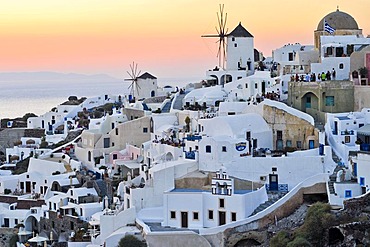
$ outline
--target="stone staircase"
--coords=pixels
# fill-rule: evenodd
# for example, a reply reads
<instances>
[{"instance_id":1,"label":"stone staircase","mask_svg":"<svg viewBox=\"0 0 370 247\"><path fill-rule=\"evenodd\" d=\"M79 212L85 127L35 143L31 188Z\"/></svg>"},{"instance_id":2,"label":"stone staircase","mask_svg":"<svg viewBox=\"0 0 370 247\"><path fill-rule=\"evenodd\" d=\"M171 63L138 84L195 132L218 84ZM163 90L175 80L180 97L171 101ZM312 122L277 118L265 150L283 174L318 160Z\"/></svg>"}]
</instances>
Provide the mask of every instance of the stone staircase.
<instances>
[{"instance_id":1,"label":"stone staircase","mask_svg":"<svg viewBox=\"0 0 370 247\"><path fill-rule=\"evenodd\" d=\"M183 103L182 102L186 94L179 94L176 98L176 99L173 105L173 109L181 110L183 106Z\"/></svg>"},{"instance_id":2,"label":"stone staircase","mask_svg":"<svg viewBox=\"0 0 370 247\"><path fill-rule=\"evenodd\" d=\"M341 170L342 166L340 164L340 158L336 155L334 151L332 149L332 158L335 163L337 163L337 165L334 170L332 174L329 177L328 185L330 194L332 194L336 195L334 187L334 183L336 182L337 174L338 171Z\"/></svg>"},{"instance_id":3,"label":"stone staircase","mask_svg":"<svg viewBox=\"0 0 370 247\"><path fill-rule=\"evenodd\" d=\"M281 198L286 195L287 192L272 192L274 193L269 193L268 196L269 199L264 203L258 206L249 217L254 215L264 210L273 204Z\"/></svg>"}]
</instances>

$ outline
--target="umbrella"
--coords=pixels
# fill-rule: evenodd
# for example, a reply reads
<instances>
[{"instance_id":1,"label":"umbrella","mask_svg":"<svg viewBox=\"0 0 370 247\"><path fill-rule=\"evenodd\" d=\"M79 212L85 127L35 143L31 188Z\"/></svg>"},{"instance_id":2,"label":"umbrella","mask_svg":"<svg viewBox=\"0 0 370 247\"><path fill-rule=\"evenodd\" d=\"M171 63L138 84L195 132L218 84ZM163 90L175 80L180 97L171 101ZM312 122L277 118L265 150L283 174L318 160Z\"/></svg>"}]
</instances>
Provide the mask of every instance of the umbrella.
<instances>
[{"instance_id":1,"label":"umbrella","mask_svg":"<svg viewBox=\"0 0 370 247\"><path fill-rule=\"evenodd\" d=\"M28 240L28 242L34 242L39 243L45 241L49 240L48 239L48 238L40 236L37 234L36 236Z\"/></svg>"},{"instance_id":2,"label":"umbrella","mask_svg":"<svg viewBox=\"0 0 370 247\"><path fill-rule=\"evenodd\" d=\"M30 235L32 235L32 232L30 231L25 230L23 227L20 227L20 229L18 233L19 236Z\"/></svg>"}]
</instances>

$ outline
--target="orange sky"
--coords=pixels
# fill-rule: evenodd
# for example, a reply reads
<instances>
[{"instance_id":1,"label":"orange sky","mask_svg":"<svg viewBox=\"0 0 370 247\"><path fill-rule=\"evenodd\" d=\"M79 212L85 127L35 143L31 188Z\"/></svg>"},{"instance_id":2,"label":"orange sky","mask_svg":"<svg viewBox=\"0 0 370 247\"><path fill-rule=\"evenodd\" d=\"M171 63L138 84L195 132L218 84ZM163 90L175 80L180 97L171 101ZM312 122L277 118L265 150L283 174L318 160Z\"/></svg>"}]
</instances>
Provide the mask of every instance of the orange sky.
<instances>
[{"instance_id":1,"label":"orange sky","mask_svg":"<svg viewBox=\"0 0 370 247\"><path fill-rule=\"evenodd\" d=\"M91 74L105 73L117 77L126 77L126 72L133 61L137 62L142 71L148 71L158 77L199 77L205 75L205 70L212 68L218 63L215 39L203 39L201 35L214 33L217 20L216 13L219 7L217 2L208 0L59 0L19 0L15 1L2 1L0 11L0 72L25 71L42 71L71 72ZM223 2L228 16L227 26L230 32L241 21L244 27L254 35L256 48L262 51L266 56L271 55L271 50L289 43L313 44L313 32L317 27L318 22L327 14L336 10L336 6L354 17L365 35L370 34L370 18L367 12L370 8L370 0L321 0L301 1L285 0L277 1L228 0Z\"/></svg>"}]
</instances>

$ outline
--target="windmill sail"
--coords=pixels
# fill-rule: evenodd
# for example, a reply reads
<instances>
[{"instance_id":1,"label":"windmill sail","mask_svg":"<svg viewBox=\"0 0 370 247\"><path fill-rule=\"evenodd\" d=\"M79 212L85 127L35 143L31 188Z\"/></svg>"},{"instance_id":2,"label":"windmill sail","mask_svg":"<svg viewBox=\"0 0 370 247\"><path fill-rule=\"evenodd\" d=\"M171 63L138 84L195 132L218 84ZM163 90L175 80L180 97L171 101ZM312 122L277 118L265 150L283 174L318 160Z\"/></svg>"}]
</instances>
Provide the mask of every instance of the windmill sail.
<instances>
[{"instance_id":1,"label":"windmill sail","mask_svg":"<svg viewBox=\"0 0 370 247\"><path fill-rule=\"evenodd\" d=\"M227 13L224 13L224 7L223 3L222 6L220 3L220 11L217 13L218 27L216 25L216 30L217 34L205 35L200 36L203 37L214 37L219 38L217 42L215 43L218 43L218 49L217 56L219 59L219 67L225 68L226 56L226 41L228 29L226 29L227 17Z\"/></svg>"},{"instance_id":2,"label":"windmill sail","mask_svg":"<svg viewBox=\"0 0 370 247\"><path fill-rule=\"evenodd\" d=\"M123 80L127 81L131 81L131 83L128 88L129 90L130 88L130 94L134 100L136 96L139 96L139 89L141 89L141 88L138 83L138 78L141 72L141 69L139 72L137 69L138 65L133 62L134 63L130 64L130 71L127 71L127 75L128 74L130 78L126 79ZM135 91L136 89L136 93Z\"/></svg>"}]
</instances>

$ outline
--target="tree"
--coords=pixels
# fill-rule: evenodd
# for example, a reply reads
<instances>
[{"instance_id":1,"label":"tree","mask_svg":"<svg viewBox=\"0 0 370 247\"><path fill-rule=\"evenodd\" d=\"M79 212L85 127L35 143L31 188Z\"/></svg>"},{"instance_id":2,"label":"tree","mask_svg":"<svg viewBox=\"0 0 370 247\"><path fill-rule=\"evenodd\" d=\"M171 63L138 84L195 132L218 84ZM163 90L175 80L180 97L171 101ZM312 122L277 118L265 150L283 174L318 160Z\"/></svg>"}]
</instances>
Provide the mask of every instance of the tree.
<instances>
[{"instance_id":1,"label":"tree","mask_svg":"<svg viewBox=\"0 0 370 247\"><path fill-rule=\"evenodd\" d=\"M125 237L121 238L118 244L118 247L146 247L146 244L143 242L139 240L139 239L132 235L126 235Z\"/></svg>"},{"instance_id":2,"label":"tree","mask_svg":"<svg viewBox=\"0 0 370 247\"><path fill-rule=\"evenodd\" d=\"M186 127L186 131L189 132L190 130L190 121L191 121L188 115L185 119Z\"/></svg>"},{"instance_id":3,"label":"tree","mask_svg":"<svg viewBox=\"0 0 370 247\"><path fill-rule=\"evenodd\" d=\"M38 116L33 113L27 113L21 118L25 121L29 120L27 119L31 117L36 117Z\"/></svg>"}]
</instances>

